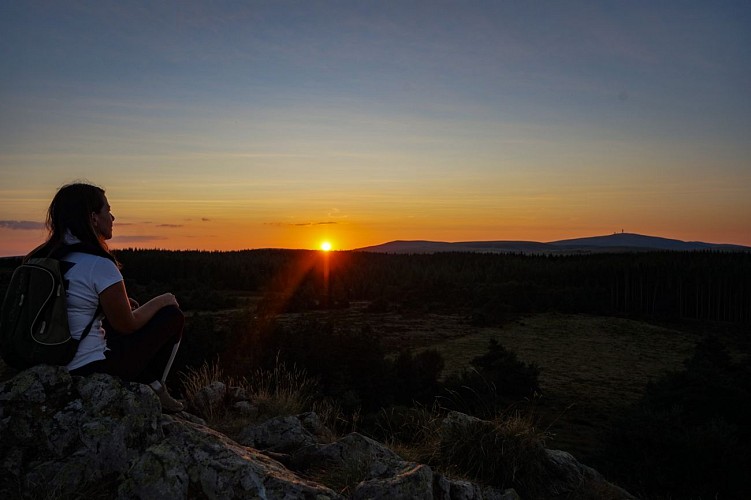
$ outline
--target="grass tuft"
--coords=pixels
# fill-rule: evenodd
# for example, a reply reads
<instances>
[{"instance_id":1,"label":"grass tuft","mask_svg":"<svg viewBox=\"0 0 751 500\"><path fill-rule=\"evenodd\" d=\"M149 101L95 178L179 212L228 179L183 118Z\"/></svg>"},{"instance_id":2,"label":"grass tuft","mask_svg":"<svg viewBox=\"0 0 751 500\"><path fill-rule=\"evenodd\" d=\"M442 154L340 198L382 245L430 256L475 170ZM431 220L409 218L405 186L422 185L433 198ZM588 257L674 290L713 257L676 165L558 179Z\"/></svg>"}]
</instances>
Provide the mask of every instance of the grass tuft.
<instances>
[{"instance_id":1,"label":"grass tuft","mask_svg":"<svg viewBox=\"0 0 751 500\"><path fill-rule=\"evenodd\" d=\"M443 417L441 408L436 404L429 408L423 405L417 405L413 407L394 407L382 409L376 423L378 430L379 438L383 439L392 450L409 461L430 464L438 463L440 444L440 430Z\"/></svg>"},{"instance_id":2,"label":"grass tuft","mask_svg":"<svg viewBox=\"0 0 751 500\"><path fill-rule=\"evenodd\" d=\"M324 485L344 496L349 497L357 486L363 481L368 479L372 465L371 461L368 457L362 456L344 462L331 465L326 468L322 468L310 472L310 476L314 481Z\"/></svg>"},{"instance_id":3,"label":"grass tuft","mask_svg":"<svg viewBox=\"0 0 751 500\"><path fill-rule=\"evenodd\" d=\"M225 376L217 361L206 362L197 369L190 368L187 372L180 373L184 393L190 408L199 416L209 423L215 423L224 416L231 401L230 388L239 386L243 383L231 377ZM217 383L224 384L225 389L223 394L215 398L206 397L206 389Z\"/></svg>"},{"instance_id":4,"label":"grass tuft","mask_svg":"<svg viewBox=\"0 0 751 500\"><path fill-rule=\"evenodd\" d=\"M271 370L258 369L252 374L251 381L247 383L247 390L253 402L258 407L259 415L268 418L279 416L294 415L310 409L317 389L317 382L309 377L306 371L295 366L289 367L277 358L275 365Z\"/></svg>"},{"instance_id":5,"label":"grass tuft","mask_svg":"<svg viewBox=\"0 0 751 500\"><path fill-rule=\"evenodd\" d=\"M441 436L439 456L441 465L448 470L472 480L504 488L514 487L525 496L536 498L536 486L546 474L548 459L545 448L546 433L537 429L531 417L516 412L509 415L500 415L491 420L476 420L464 425L454 425L444 426Z\"/></svg>"}]
</instances>

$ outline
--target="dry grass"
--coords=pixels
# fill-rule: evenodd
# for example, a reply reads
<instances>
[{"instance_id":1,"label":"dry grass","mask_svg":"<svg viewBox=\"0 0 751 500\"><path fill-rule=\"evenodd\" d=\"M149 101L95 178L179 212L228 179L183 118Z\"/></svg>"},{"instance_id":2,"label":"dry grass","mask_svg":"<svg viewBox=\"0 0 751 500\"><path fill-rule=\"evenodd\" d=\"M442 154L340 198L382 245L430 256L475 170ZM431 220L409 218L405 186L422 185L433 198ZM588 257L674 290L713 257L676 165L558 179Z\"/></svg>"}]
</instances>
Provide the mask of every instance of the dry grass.
<instances>
[{"instance_id":1,"label":"dry grass","mask_svg":"<svg viewBox=\"0 0 751 500\"><path fill-rule=\"evenodd\" d=\"M258 420L298 414L310 410L313 404L313 396L316 390L316 382L307 376L306 372L295 367L289 368L278 360L272 370L257 370L251 375L250 380L245 378L239 379L225 375L218 362L207 362L197 369L191 369L181 374L183 389L190 410L202 418L211 426L220 430L231 431ZM236 393L244 394L252 405L257 408L257 415L253 417L239 415L231 410L233 404L237 402ZM221 396L214 399L206 398L203 394L204 389L217 382L223 384L226 390Z\"/></svg>"},{"instance_id":2,"label":"dry grass","mask_svg":"<svg viewBox=\"0 0 751 500\"><path fill-rule=\"evenodd\" d=\"M523 495L532 498L536 497L536 489L545 476L548 462L545 446L547 434L536 427L530 417L517 413L509 415L501 415L490 421L482 421L444 433L440 442L440 464L450 473L457 474L471 480L506 488L513 487Z\"/></svg>"},{"instance_id":3,"label":"dry grass","mask_svg":"<svg viewBox=\"0 0 751 500\"><path fill-rule=\"evenodd\" d=\"M533 415L514 411L498 415L493 420L474 420L465 425L445 425L446 410L435 404L433 407L400 408L383 410L378 421L381 433L390 448L407 460L427 464L448 476L506 488L512 487L532 498L536 498L536 489L547 472L548 459L545 449L547 432L538 428Z\"/></svg>"},{"instance_id":4,"label":"dry grass","mask_svg":"<svg viewBox=\"0 0 751 500\"><path fill-rule=\"evenodd\" d=\"M217 361L204 363L199 369L189 369L187 373L180 373L183 389L189 407L199 416L211 424L215 424L223 418L231 401L231 393L230 388L241 386L243 382L225 376ZM202 391L216 382L224 384L226 390L220 399L209 399L202 396Z\"/></svg>"},{"instance_id":5,"label":"dry grass","mask_svg":"<svg viewBox=\"0 0 751 500\"><path fill-rule=\"evenodd\" d=\"M339 403L330 399L314 400L311 406L311 410L317 414L322 423L330 433L328 437L330 441L334 441L338 437L353 432L357 432L361 417L360 411L356 410L347 416Z\"/></svg>"},{"instance_id":6,"label":"dry grass","mask_svg":"<svg viewBox=\"0 0 751 500\"><path fill-rule=\"evenodd\" d=\"M277 359L274 368L270 370L257 369L246 384L246 388L253 402L257 406L260 416L271 418L277 416L294 415L310 409L312 405L315 392L318 383L309 377L305 371L294 366L288 367Z\"/></svg>"},{"instance_id":7,"label":"dry grass","mask_svg":"<svg viewBox=\"0 0 751 500\"><path fill-rule=\"evenodd\" d=\"M441 423L445 413L436 403L430 408L418 405L410 408L400 407L385 408L381 410L378 420L379 433L390 448L398 454L407 460L419 463L434 464L438 463L440 444L440 433Z\"/></svg>"},{"instance_id":8,"label":"dry grass","mask_svg":"<svg viewBox=\"0 0 751 500\"><path fill-rule=\"evenodd\" d=\"M308 472L309 477L316 482L322 484L344 496L347 497L352 493L358 484L368 478L372 464L368 457L363 456L358 458L341 463L334 464L326 468L320 468L316 470L312 470Z\"/></svg>"}]
</instances>

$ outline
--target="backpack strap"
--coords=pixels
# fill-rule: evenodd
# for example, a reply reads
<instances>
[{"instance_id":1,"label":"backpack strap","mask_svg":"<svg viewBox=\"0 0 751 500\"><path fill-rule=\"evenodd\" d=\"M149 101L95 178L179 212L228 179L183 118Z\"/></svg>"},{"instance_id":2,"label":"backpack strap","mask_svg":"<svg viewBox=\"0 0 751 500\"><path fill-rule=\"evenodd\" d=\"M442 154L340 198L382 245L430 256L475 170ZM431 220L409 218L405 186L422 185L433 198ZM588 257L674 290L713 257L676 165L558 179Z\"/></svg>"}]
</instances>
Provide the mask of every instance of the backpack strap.
<instances>
[{"instance_id":1,"label":"backpack strap","mask_svg":"<svg viewBox=\"0 0 751 500\"><path fill-rule=\"evenodd\" d=\"M61 245L55 249L50 253L50 257L60 260L70 253L75 252L80 252L105 257L111 260L110 256L102 255L102 250L89 244L80 242L78 243ZM94 315L83 331L79 339L79 344L89 334L94 322L102 311L101 304L98 304Z\"/></svg>"},{"instance_id":2,"label":"backpack strap","mask_svg":"<svg viewBox=\"0 0 751 500\"><path fill-rule=\"evenodd\" d=\"M96 254L91 245L87 245L83 243L76 243L74 244L64 244L57 247L50 252L49 257L60 260L70 253L78 251L79 252ZM98 304L94 315L83 331L79 340L79 344L89 334L94 322L102 311L101 304Z\"/></svg>"},{"instance_id":3,"label":"backpack strap","mask_svg":"<svg viewBox=\"0 0 751 500\"><path fill-rule=\"evenodd\" d=\"M101 304L99 304L92 319L91 320L87 325L83 331L79 339L79 345L84 339L90 332L94 322L99 315L102 310Z\"/></svg>"}]
</instances>

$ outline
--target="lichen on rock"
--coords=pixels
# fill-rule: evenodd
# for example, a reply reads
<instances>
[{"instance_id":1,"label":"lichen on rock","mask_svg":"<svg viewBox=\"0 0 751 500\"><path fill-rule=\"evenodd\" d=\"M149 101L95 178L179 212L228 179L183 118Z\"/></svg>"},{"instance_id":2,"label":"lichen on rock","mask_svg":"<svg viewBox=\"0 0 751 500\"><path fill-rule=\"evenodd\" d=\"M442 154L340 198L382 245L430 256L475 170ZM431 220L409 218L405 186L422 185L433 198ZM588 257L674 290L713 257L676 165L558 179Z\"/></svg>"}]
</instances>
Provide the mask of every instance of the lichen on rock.
<instances>
[{"instance_id":1,"label":"lichen on rock","mask_svg":"<svg viewBox=\"0 0 751 500\"><path fill-rule=\"evenodd\" d=\"M280 464L252 449L240 446L224 436L206 427L175 416L162 415L158 399L146 385L124 382L108 375L98 374L85 377L72 377L64 368L40 365L21 372L0 386L0 494L1 498L39 498L84 496L92 490L107 498L188 498L196 496L222 498L338 498L337 494L325 487L301 479Z\"/></svg>"}]
</instances>

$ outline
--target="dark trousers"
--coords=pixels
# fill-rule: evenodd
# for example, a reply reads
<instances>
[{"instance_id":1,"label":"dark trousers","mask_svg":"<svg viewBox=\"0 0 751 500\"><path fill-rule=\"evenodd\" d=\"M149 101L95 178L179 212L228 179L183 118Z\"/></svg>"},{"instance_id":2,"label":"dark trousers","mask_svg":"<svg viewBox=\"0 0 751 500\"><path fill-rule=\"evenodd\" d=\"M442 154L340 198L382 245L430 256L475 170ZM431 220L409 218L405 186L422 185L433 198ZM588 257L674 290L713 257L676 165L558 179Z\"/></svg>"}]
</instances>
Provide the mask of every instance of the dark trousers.
<instances>
[{"instance_id":1,"label":"dark trousers","mask_svg":"<svg viewBox=\"0 0 751 500\"><path fill-rule=\"evenodd\" d=\"M161 379L175 345L181 340L184 323L184 315L176 306L169 306L161 309L140 329L130 334L120 334L105 325L106 339L108 349L105 353L106 359L93 362L73 370L69 373L79 376L95 373L106 373L123 379L147 384Z\"/></svg>"}]
</instances>

